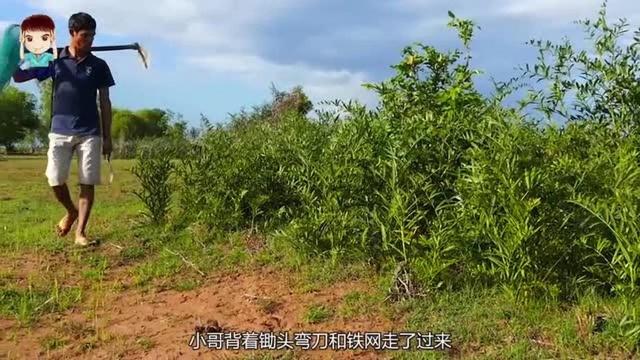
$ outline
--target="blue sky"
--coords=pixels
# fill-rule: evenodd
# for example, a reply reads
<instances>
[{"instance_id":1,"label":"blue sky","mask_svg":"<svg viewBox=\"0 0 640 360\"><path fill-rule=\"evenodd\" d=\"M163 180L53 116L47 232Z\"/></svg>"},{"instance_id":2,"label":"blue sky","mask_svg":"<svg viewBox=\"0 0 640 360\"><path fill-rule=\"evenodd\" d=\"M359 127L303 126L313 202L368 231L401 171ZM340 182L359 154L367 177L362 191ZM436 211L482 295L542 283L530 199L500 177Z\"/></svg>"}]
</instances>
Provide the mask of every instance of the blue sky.
<instances>
[{"instance_id":1,"label":"blue sky","mask_svg":"<svg viewBox=\"0 0 640 360\"><path fill-rule=\"evenodd\" d=\"M198 125L200 112L215 122L225 121L228 113L269 100L271 82L283 90L301 84L314 101L356 98L371 105L376 103L375 95L361 87L362 82L380 81L392 74L389 66L400 60L400 49L415 40L447 50L458 45L454 32L445 28L448 9L460 17L470 17L482 27L473 45L475 67L498 79L508 79L516 66L533 61L537 53L524 43L531 38L558 40L565 36L579 41L583 35L572 20L596 16L601 1L583 0L538 0L534 2L510 0L482 0L473 2L460 0L353 0L339 2L335 0L65 0L4 0L0 23L20 23L24 17L42 12L53 17L58 27L58 46L68 43L66 24L71 13L82 11L92 14L98 22L97 45L139 42L151 52L151 69L145 70L133 51L100 53L110 64L118 85L112 91L115 106L136 109L152 107L167 108L182 114L193 125ZM608 7L611 18L626 17L634 30L640 26L640 1L611 0ZM19 87L34 91L35 83ZM480 84L481 89L488 89L488 81Z\"/></svg>"}]
</instances>

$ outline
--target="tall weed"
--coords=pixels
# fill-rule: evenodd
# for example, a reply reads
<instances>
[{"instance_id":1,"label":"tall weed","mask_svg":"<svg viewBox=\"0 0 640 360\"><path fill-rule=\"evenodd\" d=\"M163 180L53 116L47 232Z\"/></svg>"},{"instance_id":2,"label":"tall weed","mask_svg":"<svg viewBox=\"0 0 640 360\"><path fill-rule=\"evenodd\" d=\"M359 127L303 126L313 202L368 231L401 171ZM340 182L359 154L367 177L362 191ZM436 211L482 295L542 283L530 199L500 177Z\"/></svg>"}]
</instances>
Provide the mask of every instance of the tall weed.
<instances>
[{"instance_id":1,"label":"tall weed","mask_svg":"<svg viewBox=\"0 0 640 360\"><path fill-rule=\"evenodd\" d=\"M133 174L136 176L142 188L135 190L135 195L145 204L147 218L156 224L162 224L166 222L171 207L173 188L171 181L171 176L174 168L173 159L173 151L165 146L161 139L158 140L139 150L136 163L132 169Z\"/></svg>"}]
</instances>

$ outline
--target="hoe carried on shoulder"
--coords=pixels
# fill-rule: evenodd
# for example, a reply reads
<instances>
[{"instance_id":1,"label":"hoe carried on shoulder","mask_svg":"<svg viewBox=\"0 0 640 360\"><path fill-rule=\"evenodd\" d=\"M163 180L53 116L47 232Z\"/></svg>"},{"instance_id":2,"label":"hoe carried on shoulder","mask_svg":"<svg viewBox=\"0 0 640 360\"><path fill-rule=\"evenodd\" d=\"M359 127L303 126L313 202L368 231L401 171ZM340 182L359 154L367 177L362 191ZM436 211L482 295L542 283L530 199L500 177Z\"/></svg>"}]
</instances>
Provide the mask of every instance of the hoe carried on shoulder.
<instances>
[{"instance_id":1,"label":"hoe carried on shoulder","mask_svg":"<svg viewBox=\"0 0 640 360\"><path fill-rule=\"evenodd\" d=\"M20 55L20 25L16 24L11 24L4 29L0 35L0 93L7 87L15 71L19 68L22 61ZM96 52L109 51L136 50L145 68L149 69L149 54L137 41L136 43L121 45L97 46L92 47L91 50ZM58 47L58 53L64 48ZM52 48L47 51L53 53ZM25 54L29 51L25 49Z\"/></svg>"},{"instance_id":2,"label":"hoe carried on shoulder","mask_svg":"<svg viewBox=\"0 0 640 360\"><path fill-rule=\"evenodd\" d=\"M149 55L147 51L137 42L132 44L120 45L94 46L91 49L92 52L114 51L129 50L136 50L143 65L147 70L149 66ZM59 46L57 50L59 54L64 48ZM47 52L53 52L50 48Z\"/></svg>"}]
</instances>

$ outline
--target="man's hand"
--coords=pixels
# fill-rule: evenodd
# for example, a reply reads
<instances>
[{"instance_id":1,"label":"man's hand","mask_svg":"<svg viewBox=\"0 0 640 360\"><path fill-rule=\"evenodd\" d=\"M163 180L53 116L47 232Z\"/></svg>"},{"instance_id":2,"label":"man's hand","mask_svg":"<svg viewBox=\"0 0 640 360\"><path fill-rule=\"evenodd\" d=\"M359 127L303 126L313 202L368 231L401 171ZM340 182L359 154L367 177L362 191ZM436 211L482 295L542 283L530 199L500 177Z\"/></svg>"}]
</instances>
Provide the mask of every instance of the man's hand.
<instances>
[{"instance_id":1,"label":"man's hand","mask_svg":"<svg viewBox=\"0 0 640 360\"><path fill-rule=\"evenodd\" d=\"M112 141L110 137L104 137L103 140L103 156L104 154L105 158L110 159L113 148L112 145Z\"/></svg>"}]
</instances>

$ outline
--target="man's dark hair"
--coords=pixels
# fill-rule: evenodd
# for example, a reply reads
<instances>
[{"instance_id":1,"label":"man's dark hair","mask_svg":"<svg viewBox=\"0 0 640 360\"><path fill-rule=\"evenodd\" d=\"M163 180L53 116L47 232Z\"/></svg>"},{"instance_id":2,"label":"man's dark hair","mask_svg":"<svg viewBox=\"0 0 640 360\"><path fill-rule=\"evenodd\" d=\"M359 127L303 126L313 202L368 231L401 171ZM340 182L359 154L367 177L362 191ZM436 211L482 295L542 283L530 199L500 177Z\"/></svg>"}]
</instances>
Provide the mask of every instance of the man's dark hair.
<instances>
[{"instance_id":1,"label":"man's dark hair","mask_svg":"<svg viewBox=\"0 0 640 360\"><path fill-rule=\"evenodd\" d=\"M91 31L95 31L97 26L95 20L92 16L88 14L83 12L79 12L74 14L70 16L68 24L70 34L73 34L75 32L79 32L85 30Z\"/></svg>"}]
</instances>

